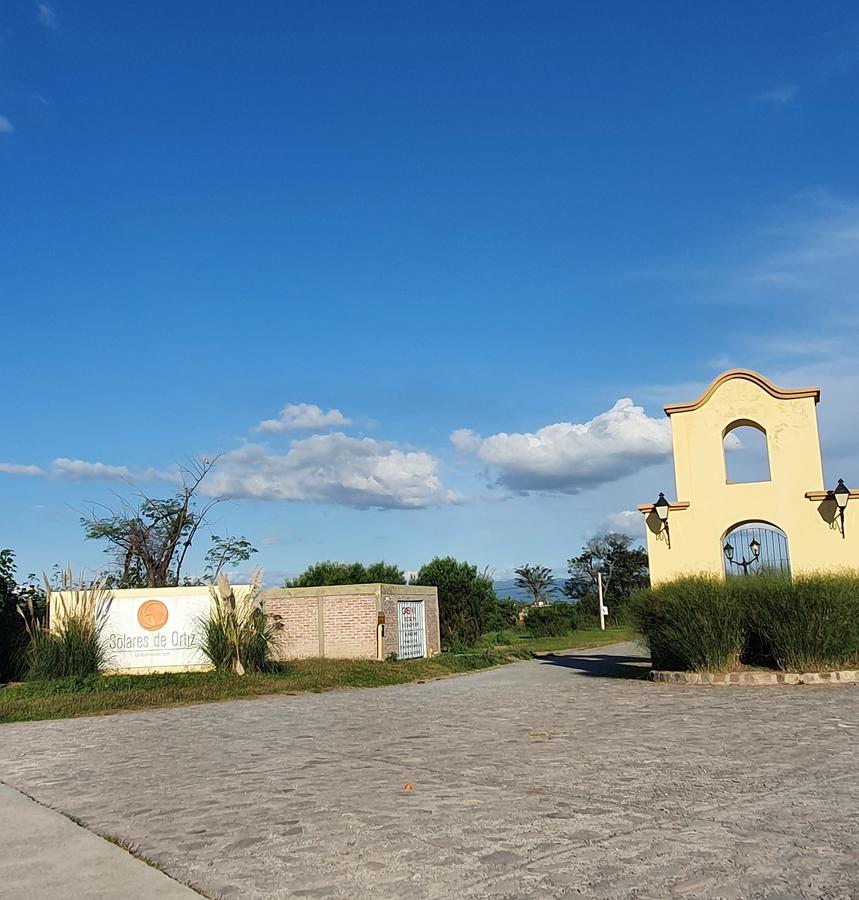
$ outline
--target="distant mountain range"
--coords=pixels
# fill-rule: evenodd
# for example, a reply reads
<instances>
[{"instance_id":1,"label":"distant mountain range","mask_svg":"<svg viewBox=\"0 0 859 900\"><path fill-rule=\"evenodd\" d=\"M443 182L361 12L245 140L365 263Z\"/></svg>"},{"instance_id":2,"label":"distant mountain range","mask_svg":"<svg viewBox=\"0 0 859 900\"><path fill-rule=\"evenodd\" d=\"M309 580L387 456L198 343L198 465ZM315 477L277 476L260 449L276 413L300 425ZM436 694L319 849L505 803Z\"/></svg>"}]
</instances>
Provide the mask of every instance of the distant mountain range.
<instances>
[{"instance_id":1,"label":"distant mountain range","mask_svg":"<svg viewBox=\"0 0 859 900\"><path fill-rule=\"evenodd\" d=\"M492 583L496 594L500 599L509 598L520 603L528 603L532 602L532 597L528 592L517 586L514 579L507 579L503 580L497 580ZM556 590L551 597L552 600L564 600L568 599L562 592L562 590L565 579L559 578L554 578Z\"/></svg>"}]
</instances>

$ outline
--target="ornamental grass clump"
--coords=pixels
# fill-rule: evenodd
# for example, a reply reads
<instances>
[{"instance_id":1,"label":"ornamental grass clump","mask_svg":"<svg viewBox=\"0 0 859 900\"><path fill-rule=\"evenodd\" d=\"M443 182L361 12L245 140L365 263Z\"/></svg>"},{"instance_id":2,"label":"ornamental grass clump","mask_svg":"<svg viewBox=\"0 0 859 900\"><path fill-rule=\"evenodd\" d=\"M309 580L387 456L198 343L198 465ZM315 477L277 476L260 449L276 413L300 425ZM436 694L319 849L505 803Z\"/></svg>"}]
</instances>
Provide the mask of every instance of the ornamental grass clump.
<instances>
[{"instance_id":1,"label":"ornamental grass clump","mask_svg":"<svg viewBox=\"0 0 859 900\"><path fill-rule=\"evenodd\" d=\"M701 575L681 579L635 594L630 603L630 616L650 647L654 668L696 671L727 671L738 667L745 642L746 631L744 617L736 596L720 578Z\"/></svg>"},{"instance_id":2,"label":"ornamental grass clump","mask_svg":"<svg viewBox=\"0 0 859 900\"><path fill-rule=\"evenodd\" d=\"M746 665L795 672L808 672L859 667L859 574L810 573L794 576L766 572L723 579L713 576L685 577L637 594L630 605L635 624L648 643L655 668L700 671L724 671Z\"/></svg>"},{"instance_id":3,"label":"ornamental grass clump","mask_svg":"<svg viewBox=\"0 0 859 900\"><path fill-rule=\"evenodd\" d=\"M736 579L735 591L746 603L749 610L749 632L777 668L785 671L808 672L859 667L859 577L851 574L819 574L798 575L793 579L764 576Z\"/></svg>"},{"instance_id":4,"label":"ornamental grass clump","mask_svg":"<svg viewBox=\"0 0 859 900\"><path fill-rule=\"evenodd\" d=\"M85 586L83 576L76 582L69 568L60 574L60 590L54 590L46 578L44 579L46 600L45 611L40 614L35 608L31 597L20 611L24 619L27 638L24 660L28 678L40 680L71 677L80 678L102 674L109 661L103 638L113 596L105 579L99 578Z\"/></svg>"},{"instance_id":5,"label":"ornamental grass clump","mask_svg":"<svg viewBox=\"0 0 859 900\"><path fill-rule=\"evenodd\" d=\"M282 625L278 617L268 615L263 611L260 598L261 588L261 573L257 568L252 574L249 587L238 596L226 576L222 573L210 588L212 599L210 614L200 621L201 634L200 649L217 671L244 675L246 671L265 671L270 668Z\"/></svg>"}]
</instances>

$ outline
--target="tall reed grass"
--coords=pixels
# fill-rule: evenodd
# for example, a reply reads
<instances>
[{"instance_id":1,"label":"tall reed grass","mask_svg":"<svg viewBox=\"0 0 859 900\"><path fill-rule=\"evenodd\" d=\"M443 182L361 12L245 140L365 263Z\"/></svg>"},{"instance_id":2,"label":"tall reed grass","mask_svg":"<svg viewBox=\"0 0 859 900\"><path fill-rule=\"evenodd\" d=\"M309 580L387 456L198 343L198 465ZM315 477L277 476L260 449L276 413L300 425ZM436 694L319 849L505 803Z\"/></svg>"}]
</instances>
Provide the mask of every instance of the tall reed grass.
<instances>
[{"instance_id":1,"label":"tall reed grass","mask_svg":"<svg viewBox=\"0 0 859 900\"><path fill-rule=\"evenodd\" d=\"M200 621L201 637L200 648L216 670L243 675L247 671L266 671L270 666L282 627L279 617L267 615L262 608L260 597L261 589L261 573L257 568L252 575L249 587L238 596L226 576L222 573L210 588L212 599L210 614Z\"/></svg>"},{"instance_id":2,"label":"tall reed grass","mask_svg":"<svg viewBox=\"0 0 859 900\"><path fill-rule=\"evenodd\" d=\"M53 589L48 579L44 578L46 598L45 611L41 614L34 608L32 597L20 611L24 621L27 639L24 651L24 663L28 678L41 680L68 677L83 677L100 674L107 666L109 658L102 638L112 602L112 594L105 580L101 578L87 584L82 575L76 582L71 569L67 569L60 573L60 590Z\"/></svg>"},{"instance_id":3,"label":"tall reed grass","mask_svg":"<svg viewBox=\"0 0 859 900\"><path fill-rule=\"evenodd\" d=\"M685 577L635 595L629 607L635 624L650 646L654 667L700 671L726 671L742 665L775 667L787 671L811 671L859 666L859 575L849 572L805 574L792 578L773 573L725 579L704 575Z\"/></svg>"}]
</instances>

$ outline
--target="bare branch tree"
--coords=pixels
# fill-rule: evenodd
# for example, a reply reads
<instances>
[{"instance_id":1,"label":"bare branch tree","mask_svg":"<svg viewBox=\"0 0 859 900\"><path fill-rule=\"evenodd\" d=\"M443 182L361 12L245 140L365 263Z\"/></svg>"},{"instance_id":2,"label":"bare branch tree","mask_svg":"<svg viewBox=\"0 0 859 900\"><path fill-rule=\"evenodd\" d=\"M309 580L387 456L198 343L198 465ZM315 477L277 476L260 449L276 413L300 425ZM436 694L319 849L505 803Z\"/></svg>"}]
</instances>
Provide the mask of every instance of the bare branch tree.
<instances>
[{"instance_id":1,"label":"bare branch tree","mask_svg":"<svg viewBox=\"0 0 859 900\"><path fill-rule=\"evenodd\" d=\"M190 459L180 470L182 487L174 496L158 500L138 491L136 504L120 496L117 510L102 505L108 514L100 517L93 511L81 519L87 539L106 540L117 561L116 587L160 587L178 585L186 556L200 527L205 524L207 514L220 499L209 500L199 512L195 508L195 502L201 483L218 459Z\"/></svg>"}]
</instances>

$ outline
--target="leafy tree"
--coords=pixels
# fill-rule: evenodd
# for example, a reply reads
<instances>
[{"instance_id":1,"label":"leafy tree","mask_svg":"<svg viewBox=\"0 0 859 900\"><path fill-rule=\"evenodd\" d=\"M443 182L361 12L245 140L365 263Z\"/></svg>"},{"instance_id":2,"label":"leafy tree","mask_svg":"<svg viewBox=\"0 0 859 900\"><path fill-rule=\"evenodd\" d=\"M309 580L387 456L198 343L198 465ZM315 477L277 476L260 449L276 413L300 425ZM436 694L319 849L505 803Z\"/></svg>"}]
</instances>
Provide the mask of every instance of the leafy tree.
<instances>
[{"instance_id":1,"label":"leafy tree","mask_svg":"<svg viewBox=\"0 0 859 900\"><path fill-rule=\"evenodd\" d=\"M623 607L633 593L649 584L648 560L646 550L639 546L633 546L634 542L630 536L618 533L608 533L588 539L579 556L568 559L569 579L565 582L563 590L567 596L579 602L580 609L587 613L597 614L597 573L602 572L606 604L616 611Z\"/></svg>"},{"instance_id":2,"label":"leafy tree","mask_svg":"<svg viewBox=\"0 0 859 900\"><path fill-rule=\"evenodd\" d=\"M46 601L44 588L39 584L34 575L29 575L25 582L17 584L15 555L11 549L2 549L0 553L0 683L21 678L24 674L24 652L26 644L26 629L21 611L28 602L37 614L44 615Z\"/></svg>"},{"instance_id":3,"label":"leafy tree","mask_svg":"<svg viewBox=\"0 0 859 900\"><path fill-rule=\"evenodd\" d=\"M412 581L416 585L434 586L438 588L439 613L442 643L448 647L458 644L473 646L484 632L492 629L497 603L490 574L486 571L479 573L476 566L447 557L443 558L436 557L420 569Z\"/></svg>"},{"instance_id":4,"label":"leafy tree","mask_svg":"<svg viewBox=\"0 0 859 900\"><path fill-rule=\"evenodd\" d=\"M222 569L226 566L234 566L241 562L249 561L251 555L258 552L245 537L221 537L212 533L212 545L205 555L206 566L205 576L213 582L217 579Z\"/></svg>"},{"instance_id":5,"label":"leafy tree","mask_svg":"<svg viewBox=\"0 0 859 900\"><path fill-rule=\"evenodd\" d=\"M208 511L218 500L209 501L199 513L195 508L195 499L201 483L215 462L204 458L181 469L182 488L175 496L164 499L155 499L140 495L137 505L122 499L119 511L108 508L108 515L100 518L94 515L80 519L87 539L107 541L106 551L114 556L115 568L108 581L113 588L178 586L186 555Z\"/></svg>"},{"instance_id":6,"label":"leafy tree","mask_svg":"<svg viewBox=\"0 0 859 900\"><path fill-rule=\"evenodd\" d=\"M527 591L533 599L534 604L538 605L550 602L550 598L556 591L553 575L548 567L526 564L513 570L516 577L515 582L517 586Z\"/></svg>"},{"instance_id":7,"label":"leafy tree","mask_svg":"<svg viewBox=\"0 0 859 900\"><path fill-rule=\"evenodd\" d=\"M403 571L395 565L379 561L366 566L359 562L345 562L323 561L309 566L306 570L294 579L284 581L284 587L309 587L351 584L383 583L388 584L406 584Z\"/></svg>"},{"instance_id":8,"label":"leafy tree","mask_svg":"<svg viewBox=\"0 0 859 900\"><path fill-rule=\"evenodd\" d=\"M20 678L20 658L25 639L24 622L18 611L15 558L13 550L8 549L0 550L0 683Z\"/></svg>"}]
</instances>

